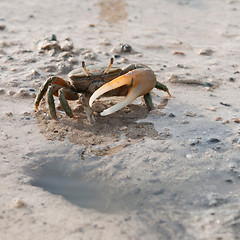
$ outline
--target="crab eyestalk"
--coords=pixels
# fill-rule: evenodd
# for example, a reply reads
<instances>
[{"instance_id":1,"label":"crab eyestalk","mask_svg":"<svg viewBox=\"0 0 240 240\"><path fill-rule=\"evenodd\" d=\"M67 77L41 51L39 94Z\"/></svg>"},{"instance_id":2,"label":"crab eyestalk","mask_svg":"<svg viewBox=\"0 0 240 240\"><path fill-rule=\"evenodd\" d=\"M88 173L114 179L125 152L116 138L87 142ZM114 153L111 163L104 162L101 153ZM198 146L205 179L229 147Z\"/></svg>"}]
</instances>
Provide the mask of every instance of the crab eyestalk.
<instances>
[{"instance_id":1,"label":"crab eyestalk","mask_svg":"<svg viewBox=\"0 0 240 240\"><path fill-rule=\"evenodd\" d=\"M84 61L82 61L82 67L86 76L90 76L91 74L87 69Z\"/></svg>"},{"instance_id":2,"label":"crab eyestalk","mask_svg":"<svg viewBox=\"0 0 240 240\"><path fill-rule=\"evenodd\" d=\"M114 60L111 56L108 67L107 68L104 72L104 74L107 74L109 71L114 61Z\"/></svg>"},{"instance_id":3,"label":"crab eyestalk","mask_svg":"<svg viewBox=\"0 0 240 240\"><path fill-rule=\"evenodd\" d=\"M156 78L153 71L149 68L142 68L140 69L136 69L109 82L104 85L94 92L89 101L89 106L92 107L93 102L99 97L105 93L111 90L118 88L122 86L127 85L130 87L127 95L122 101L100 113L102 117L113 113L123 108L131 103L137 98L142 95L146 95L147 94L155 87L156 83Z\"/></svg>"}]
</instances>

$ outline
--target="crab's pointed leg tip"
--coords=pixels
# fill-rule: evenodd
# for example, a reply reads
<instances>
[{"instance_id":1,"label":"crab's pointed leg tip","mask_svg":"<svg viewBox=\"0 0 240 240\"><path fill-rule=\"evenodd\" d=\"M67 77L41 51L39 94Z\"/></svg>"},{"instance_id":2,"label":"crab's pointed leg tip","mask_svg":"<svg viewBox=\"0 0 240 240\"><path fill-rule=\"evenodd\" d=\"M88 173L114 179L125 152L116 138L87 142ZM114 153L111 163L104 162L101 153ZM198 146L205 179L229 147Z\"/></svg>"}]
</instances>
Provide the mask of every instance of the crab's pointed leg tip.
<instances>
[{"instance_id":1,"label":"crab's pointed leg tip","mask_svg":"<svg viewBox=\"0 0 240 240\"><path fill-rule=\"evenodd\" d=\"M172 96L169 91L168 89L167 92L170 98L172 97Z\"/></svg>"}]
</instances>

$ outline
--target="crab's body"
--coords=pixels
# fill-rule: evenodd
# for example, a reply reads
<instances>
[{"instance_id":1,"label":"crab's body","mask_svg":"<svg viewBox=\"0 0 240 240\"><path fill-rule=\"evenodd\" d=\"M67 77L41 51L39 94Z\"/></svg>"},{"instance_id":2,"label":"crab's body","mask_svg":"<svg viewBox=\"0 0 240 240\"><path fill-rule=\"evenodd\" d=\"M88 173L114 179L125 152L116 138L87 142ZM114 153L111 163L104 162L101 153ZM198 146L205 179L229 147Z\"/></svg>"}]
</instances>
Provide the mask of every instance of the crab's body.
<instances>
[{"instance_id":1,"label":"crab's body","mask_svg":"<svg viewBox=\"0 0 240 240\"><path fill-rule=\"evenodd\" d=\"M166 92L170 95L166 86L156 81L156 78L153 72L148 66L141 64L132 64L123 69L114 67L112 67L113 62L113 58L111 58L108 67L91 67L87 69L84 62L82 62L82 68L76 69L72 71L68 74L70 81L65 81L64 79L54 76L49 78L41 87L35 101L35 109L37 110L41 100L47 92L48 105L49 105L50 116L55 119L57 118L53 95L59 97L61 106L69 117L73 117L73 114L67 100L78 100L80 95L84 96L85 101L83 102L89 122L93 120L93 116L91 108L92 104L96 98L105 93L109 96L127 96L123 101L104 111L101 115L107 115L119 110L130 103L139 96L144 95L144 99L147 106L150 110L153 108L151 97L149 92L155 87Z\"/></svg>"},{"instance_id":2,"label":"crab's body","mask_svg":"<svg viewBox=\"0 0 240 240\"><path fill-rule=\"evenodd\" d=\"M84 68L79 68L72 71L67 75L70 79L71 84L70 84L78 93L82 93L86 96L90 96L92 94L100 87L123 74L123 70L121 68L111 67L111 68L107 74L103 74L107 67L89 67L88 70L90 74L91 75L86 75L86 74L83 69ZM114 95L121 96L126 95L128 87L126 85L125 87L111 91L112 92L107 95Z\"/></svg>"}]
</instances>

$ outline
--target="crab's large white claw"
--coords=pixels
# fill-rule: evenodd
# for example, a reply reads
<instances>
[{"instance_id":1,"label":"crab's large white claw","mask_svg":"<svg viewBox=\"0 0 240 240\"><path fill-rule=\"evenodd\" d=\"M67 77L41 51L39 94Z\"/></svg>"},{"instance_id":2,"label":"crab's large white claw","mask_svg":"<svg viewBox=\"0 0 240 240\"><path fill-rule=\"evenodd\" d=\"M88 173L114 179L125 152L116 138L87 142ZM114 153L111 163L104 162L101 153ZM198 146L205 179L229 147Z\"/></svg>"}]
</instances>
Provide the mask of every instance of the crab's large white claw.
<instances>
[{"instance_id":1,"label":"crab's large white claw","mask_svg":"<svg viewBox=\"0 0 240 240\"><path fill-rule=\"evenodd\" d=\"M100 116L105 116L115 112L123 108L128 105L132 102L138 97L142 95L144 95L148 93L155 87L156 83L156 78L153 71L149 68L143 68L139 69L136 69L127 73L127 74L121 76L107 83L95 91L91 97L89 101L89 106L92 107L93 102L100 96L109 91L115 89L124 85L128 85L130 87L129 91L127 95L122 101L100 113L102 115Z\"/></svg>"}]
</instances>

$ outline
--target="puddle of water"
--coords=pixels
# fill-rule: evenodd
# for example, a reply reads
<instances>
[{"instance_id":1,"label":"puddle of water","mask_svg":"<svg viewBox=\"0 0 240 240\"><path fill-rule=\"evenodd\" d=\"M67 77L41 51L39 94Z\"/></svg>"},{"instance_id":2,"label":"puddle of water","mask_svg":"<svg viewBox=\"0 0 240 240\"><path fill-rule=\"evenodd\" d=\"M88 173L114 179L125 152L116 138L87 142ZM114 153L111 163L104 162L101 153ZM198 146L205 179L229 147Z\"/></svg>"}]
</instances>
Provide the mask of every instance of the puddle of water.
<instances>
[{"instance_id":1,"label":"puddle of water","mask_svg":"<svg viewBox=\"0 0 240 240\"><path fill-rule=\"evenodd\" d=\"M47 162L37 167L32 168L30 174L33 178L33 181L30 183L34 186L40 187L49 192L55 194L63 196L67 200L83 208L94 209L100 212L107 213L115 213L122 212L131 207L131 203L134 197L134 194L107 186L97 181L89 181L85 176L82 170L72 172L67 170L68 167L61 163L60 164L56 161L51 162Z\"/></svg>"}]
</instances>

